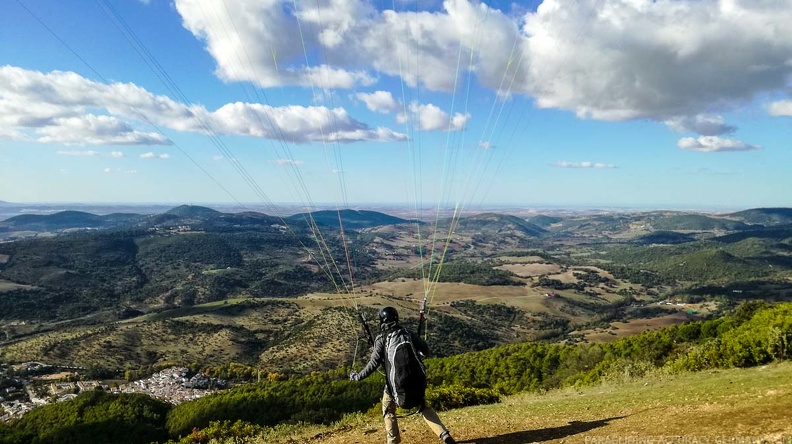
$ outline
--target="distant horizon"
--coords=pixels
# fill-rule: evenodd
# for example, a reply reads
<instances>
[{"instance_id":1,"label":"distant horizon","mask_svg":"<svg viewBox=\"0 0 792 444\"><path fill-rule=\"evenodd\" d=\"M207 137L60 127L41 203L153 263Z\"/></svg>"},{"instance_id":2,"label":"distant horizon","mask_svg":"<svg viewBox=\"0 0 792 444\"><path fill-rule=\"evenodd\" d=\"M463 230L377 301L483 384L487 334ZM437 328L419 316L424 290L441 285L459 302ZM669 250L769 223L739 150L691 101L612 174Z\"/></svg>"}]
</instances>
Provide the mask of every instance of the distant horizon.
<instances>
[{"instance_id":1,"label":"distant horizon","mask_svg":"<svg viewBox=\"0 0 792 444\"><path fill-rule=\"evenodd\" d=\"M379 211L383 209L413 210L417 207L413 203L399 202L349 202L345 204L330 202L315 202L312 206L297 202L273 202L272 205L259 202L206 202L192 201L188 202L170 201L151 202L73 201L47 201L17 202L0 200L0 205L8 207L46 207L93 207L97 208L110 207L124 207L133 208L160 207L169 209L184 205L205 207L217 209L240 209L244 211L265 212L273 207L283 209L300 209L316 211L353 209L358 210L374 209ZM461 209L462 213L483 212L490 210L515 210L523 212L541 212L541 210L579 212L588 211L615 212L681 211L711 213L728 213L761 208L792 208L792 206L732 206L712 204L708 205L660 205L648 204L642 205L584 204L566 204L528 203L523 204L505 203L493 203L484 205L471 205ZM439 208L434 204L426 204L418 208L424 212ZM440 212L453 212L455 205L440 205Z\"/></svg>"}]
</instances>

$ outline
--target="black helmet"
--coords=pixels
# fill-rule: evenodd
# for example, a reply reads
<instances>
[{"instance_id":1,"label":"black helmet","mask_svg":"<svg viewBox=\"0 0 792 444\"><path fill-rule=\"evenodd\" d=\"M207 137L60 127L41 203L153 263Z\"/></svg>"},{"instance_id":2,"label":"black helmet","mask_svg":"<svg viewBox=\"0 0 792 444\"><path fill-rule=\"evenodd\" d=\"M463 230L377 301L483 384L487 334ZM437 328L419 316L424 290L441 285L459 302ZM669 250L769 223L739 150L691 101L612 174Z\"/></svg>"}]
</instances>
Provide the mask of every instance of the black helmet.
<instances>
[{"instance_id":1,"label":"black helmet","mask_svg":"<svg viewBox=\"0 0 792 444\"><path fill-rule=\"evenodd\" d=\"M382 324L394 322L398 322L398 313L396 309L392 307L383 307L379 312L379 316L380 324Z\"/></svg>"}]
</instances>

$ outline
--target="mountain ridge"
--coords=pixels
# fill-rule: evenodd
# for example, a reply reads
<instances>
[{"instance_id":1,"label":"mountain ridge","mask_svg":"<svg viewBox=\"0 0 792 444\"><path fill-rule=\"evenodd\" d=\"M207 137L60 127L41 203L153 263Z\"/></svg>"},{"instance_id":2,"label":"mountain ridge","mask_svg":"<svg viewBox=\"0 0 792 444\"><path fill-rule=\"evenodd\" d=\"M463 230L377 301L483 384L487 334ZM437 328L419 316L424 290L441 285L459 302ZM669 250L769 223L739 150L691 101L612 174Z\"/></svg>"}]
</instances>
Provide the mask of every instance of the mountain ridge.
<instances>
[{"instance_id":1,"label":"mountain ridge","mask_svg":"<svg viewBox=\"0 0 792 444\"><path fill-rule=\"evenodd\" d=\"M330 210L322 210L305 213L299 213L283 218L288 221L309 221L311 218L316 224L335 228L340 228L342 222L345 229L355 229L372 228L387 225L395 225L407 223L415 223L415 221L401 218L377 211L365 210L343 209L338 211ZM339 223L339 215L341 219Z\"/></svg>"},{"instance_id":2,"label":"mountain ridge","mask_svg":"<svg viewBox=\"0 0 792 444\"><path fill-rule=\"evenodd\" d=\"M792 223L792 208L780 207L772 207L768 208L758 208L750 209L728 214L726 216L738 218L745 223L767 225L779 225Z\"/></svg>"}]
</instances>

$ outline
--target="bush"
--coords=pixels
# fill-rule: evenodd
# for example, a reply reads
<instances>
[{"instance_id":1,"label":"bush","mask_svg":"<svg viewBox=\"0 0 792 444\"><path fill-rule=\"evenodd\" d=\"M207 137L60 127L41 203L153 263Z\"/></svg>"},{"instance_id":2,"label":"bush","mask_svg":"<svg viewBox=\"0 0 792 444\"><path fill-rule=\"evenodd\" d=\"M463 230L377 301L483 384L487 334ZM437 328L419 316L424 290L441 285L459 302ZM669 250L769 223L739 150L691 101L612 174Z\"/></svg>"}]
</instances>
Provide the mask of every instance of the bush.
<instances>
[{"instance_id":1,"label":"bush","mask_svg":"<svg viewBox=\"0 0 792 444\"><path fill-rule=\"evenodd\" d=\"M500 402L500 397L494 390L488 389L480 389L458 385L447 386L431 387L427 389L426 396L427 403L436 410L441 411L477 405L492 404Z\"/></svg>"},{"instance_id":2,"label":"bush","mask_svg":"<svg viewBox=\"0 0 792 444\"><path fill-rule=\"evenodd\" d=\"M205 444L213 440L218 441L233 439L235 443L240 438L245 438L260 435L265 429L260 426L239 420L235 422L227 421L212 421L207 428L199 429L194 429L190 434L178 441L179 444Z\"/></svg>"},{"instance_id":3,"label":"bush","mask_svg":"<svg viewBox=\"0 0 792 444\"><path fill-rule=\"evenodd\" d=\"M615 383L622 383L631 381L638 378L641 378L658 371L658 368L652 363L647 361L627 359L619 359L608 366L601 378L604 381Z\"/></svg>"},{"instance_id":4,"label":"bush","mask_svg":"<svg viewBox=\"0 0 792 444\"><path fill-rule=\"evenodd\" d=\"M30 433L28 433L17 430L10 426L2 423L0 423L0 444L26 444L31 442L34 436Z\"/></svg>"},{"instance_id":5,"label":"bush","mask_svg":"<svg viewBox=\"0 0 792 444\"><path fill-rule=\"evenodd\" d=\"M674 362L672 367L676 370L698 370L719 367L745 367L765 364L777 360L789 359L792 355L792 304L787 303L768 308L765 304L745 304L736 310L733 316L724 320L718 327L719 336L708 340Z\"/></svg>"}]
</instances>

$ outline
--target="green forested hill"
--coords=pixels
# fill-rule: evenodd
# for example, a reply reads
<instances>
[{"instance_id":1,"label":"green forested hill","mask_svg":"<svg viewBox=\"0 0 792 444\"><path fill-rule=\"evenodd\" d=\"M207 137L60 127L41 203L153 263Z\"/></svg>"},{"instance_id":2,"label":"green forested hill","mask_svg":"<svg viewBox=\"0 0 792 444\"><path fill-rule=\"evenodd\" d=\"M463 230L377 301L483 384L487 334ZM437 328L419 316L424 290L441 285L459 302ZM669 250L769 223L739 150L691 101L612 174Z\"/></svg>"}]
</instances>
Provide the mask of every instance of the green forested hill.
<instances>
[{"instance_id":1,"label":"green forested hill","mask_svg":"<svg viewBox=\"0 0 792 444\"><path fill-rule=\"evenodd\" d=\"M118 213L101 216L79 211L65 211L47 215L36 215L30 214L15 216L0 222L0 231L21 231L25 230L36 231L54 231L75 228L109 228L132 224L142 220L147 216L137 214L125 213Z\"/></svg>"},{"instance_id":2,"label":"green forested hill","mask_svg":"<svg viewBox=\"0 0 792 444\"><path fill-rule=\"evenodd\" d=\"M190 205L183 205L172 208L163 214L173 215L181 217L192 217L213 216L218 215L223 213L216 210L206 207Z\"/></svg>"},{"instance_id":3,"label":"green forested hill","mask_svg":"<svg viewBox=\"0 0 792 444\"><path fill-rule=\"evenodd\" d=\"M113 395L100 391L88 391L70 401L43 406L33 410L7 428L0 427L0 443L27 443L34 442L38 444L87 443L109 443L128 444L164 441L168 437L163 423L170 408L167 403L153 399L143 394L123 394Z\"/></svg>"},{"instance_id":4,"label":"green forested hill","mask_svg":"<svg viewBox=\"0 0 792 444\"><path fill-rule=\"evenodd\" d=\"M729 214L729 216L737 218L747 223L754 224L758 224L768 226L775 225L792 224L792 208L758 208L756 209L751 209Z\"/></svg>"},{"instance_id":5,"label":"green forested hill","mask_svg":"<svg viewBox=\"0 0 792 444\"><path fill-rule=\"evenodd\" d=\"M342 222L345 229L354 229L371 228L386 225L392 225L413 222L409 220L400 218L376 211L358 210L345 209L338 211L331 211L327 210L308 213L301 213L290 216L285 219L291 222L300 222L305 224L309 224L311 219L319 225L340 228ZM340 215L341 223L339 220Z\"/></svg>"},{"instance_id":6,"label":"green forested hill","mask_svg":"<svg viewBox=\"0 0 792 444\"><path fill-rule=\"evenodd\" d=\"M539 237L546 233L545 229L522 218L510 215L491 213L484 213L460 218L457 224L457 230L468 230L490 235L496 235L504 233L515 232L532 237ZM447 226L450 222L444 221L442 226Z\"/></svg>"},{"instance_id":7,"label":"green forested hill","mask_svg":"<svg viewBox=\"0 0 792 444\"><path fill-rule=\"evenodd\" d=\"M539 226L543 228L546 228L553 224L561 222L564 218L559 217L543 215L537 215L528 218L527 220L528 222Z\"/></svg>"},{"instance_id":8,"label":"green forested hill","mask_svg":"<svg viewBox=\"0 0 792 444\"><path fill-rule=\"evenodd\" d=\"M0 244L0 253L8 256L6 263L0 265L2 278L34 288L0 292L0 319L65 319L82 316L99 311L116 311L126 306L144 310L213 301L236 295L246 295L259 297L298 295L330 285L323 273L305 264L307 254L303 246L312 244L310 240L278 231L210 232L163 234L142 230L94 232ZM365 258L360 257L358 262L363 276L366 265ZM330 237L327 242L336 242Z\"/></svg>"},{"instance_id":9,"label":"green forested hill","mask_svg":"<svg viewBox=\"0 0 792 444\"><path fill-rule=\"evenodd\" d=\"M787 271L792 270L792 249L788 243L774 239L742 236L738 234L703 241L689 242L678 245L628 246L620 246L605 249L604 257L619 264L628 264L632 268L649 270L682 281L688 281L700 283L737 281L777 276L784 276Z\"/></svg>"},{"instance_id":10,"label":"green forested hill","mask_svg":"<svg viewBox=\"0 0 792 444\"><path fill-rule=\"evenodd\" d=\"M652 226L657 230L704 231L711 231L715 230L728 231L732 231L743 230L749 228L745 223L737 221L694 214L687 214L683 215L677 215L660 218L653 221Z\"/></svg>"},{"instance_id":11,"label":"green forested hill","mask_svg":"<svg viewBox=\"0 0 792 444\"><path fill-rule=\"evenodd\" d=\"M633 242L639 244L677 244L695 241L696 239L692 235L684 233L679 233L672 231L656 231L636 238Z\"/></svg>"},{"instance_id":12,"label":"green forested hill","mask_svg":"<svg viewBox=\"0 0 792 444\"><path fill-rule=\"evenodd\" d=\"M630 224L635 221L635 215L630 215L615 214L613 215L597 215L565 218L559 222L559 227L553 230L576 237L585 236L601 236L605 233L621 232L629 230Z\"/></svg>"}]
</instances>

